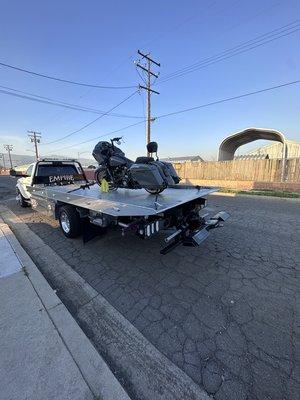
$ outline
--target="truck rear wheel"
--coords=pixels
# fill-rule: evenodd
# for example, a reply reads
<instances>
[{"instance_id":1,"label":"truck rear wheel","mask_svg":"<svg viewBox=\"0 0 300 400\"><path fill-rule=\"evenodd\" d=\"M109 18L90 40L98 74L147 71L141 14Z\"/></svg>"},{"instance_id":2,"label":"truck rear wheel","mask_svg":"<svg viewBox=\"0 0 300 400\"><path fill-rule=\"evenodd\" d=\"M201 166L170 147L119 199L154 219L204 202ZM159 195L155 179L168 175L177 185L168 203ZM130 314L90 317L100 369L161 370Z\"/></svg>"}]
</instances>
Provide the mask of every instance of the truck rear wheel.
<instances>
[{"instance_id":1,"label":"truck rear wheel","mask_svg":"<svg viewBox=\"0 0 300 400\"><path fill-rule=\"evenodd\" d=\"M75 207L67 205L60 208L59 213L59 220L60 226L65 236L69 238L75 238L79 236L81 232L81 220L79 215Z\"/></svg>"}]
</instances>

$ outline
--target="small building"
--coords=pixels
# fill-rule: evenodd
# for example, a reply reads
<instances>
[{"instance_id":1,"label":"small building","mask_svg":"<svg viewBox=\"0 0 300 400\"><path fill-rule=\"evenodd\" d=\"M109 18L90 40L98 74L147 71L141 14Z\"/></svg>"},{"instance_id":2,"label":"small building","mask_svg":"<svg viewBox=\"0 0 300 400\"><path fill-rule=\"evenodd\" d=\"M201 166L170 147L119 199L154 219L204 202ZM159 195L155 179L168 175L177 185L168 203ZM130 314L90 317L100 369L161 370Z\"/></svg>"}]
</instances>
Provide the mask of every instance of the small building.
<instances>
[{"instance_id":1,"label":"small building","mask_svg":"<svg viewBox=\"0 0 300 400\"><path fill-rule=\"evenodd\" d=\"M176 157L162 158L161 161L164 161L174 163L194 162L203 162L204 160L198 155L194 156L186 156Z\"/></svg>"},{"instance_id":2,"label":"small building","mask_svg":"<svg viewBox=\"0 0 300 400\"><path fill-rule=\"evenodd\" d=\"M258 148L248 152L242 157L246 159L257 157L263 158L267 158L271 159L278 158L276 159L282 158L282 147L283 147L282 143L276 142L278 143L272 143ZM286 153L287 159L294 158L300 158L300 142L290 140L286 139L285 141L286 147ZM241 158L240 156L236 158Z\"/></svg>"}]
</instances>

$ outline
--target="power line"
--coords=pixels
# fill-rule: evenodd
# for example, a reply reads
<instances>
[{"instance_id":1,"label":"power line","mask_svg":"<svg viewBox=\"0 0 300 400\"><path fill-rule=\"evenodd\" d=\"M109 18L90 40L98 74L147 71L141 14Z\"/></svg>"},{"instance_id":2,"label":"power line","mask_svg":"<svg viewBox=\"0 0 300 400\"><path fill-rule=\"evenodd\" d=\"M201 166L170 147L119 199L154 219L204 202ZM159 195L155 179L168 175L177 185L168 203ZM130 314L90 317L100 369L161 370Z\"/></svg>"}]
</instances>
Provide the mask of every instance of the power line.
<instances>
[{"instance_id":1,"label":"power line","mask_svg":"<svg viewBox=\"0 0 300 400\"><path fill-rule=\"evenodd\" d=\"M223 57L219 59L217 59L211 62L205 63L201 66L190 70L167 79L166 79L160 82L163 83L173 79L178 78L185 75L196 71L211 65L231 58L235 56L249 51L266 44L274 41L283 37L287 36L300 30L300 28L293 31L283 35L277 37L256 45L240 51L234 53L226 57Z\"/></svg>"},{"instance_id":2,"label":"power line","mask_svg":"<svg viewBox=\"0 0 300 400\"><path fill-rule=\"evenodd\" d=\"M164 83L169 81L191 73L217 63L231 58L238 55L252 50L266 44L274 41L283 37L287 36L300 30L300 29L297 29L293 31L279 36L275 38L265 41L264 42L251 47L251 46L245 49L239 50L241 51L236 51L229 55L224 57L218 57L215 59L211 61L205 62L201 65L198 67L193 68L182 73L179 73L170 77L160 81L160 83Z\"/></svg>"},{"instance_id":3,"label":"power line","mask_svg":"<svg viewBox=\"0 0 300 400\"><path fill-rule=\"evenodd\" d=\"M102 137L109 136L107 135L112 135L119 132L123 131L135 126L145 123L146 119L130 125L128 125L126 126L99 136L99 135L90 139L84 141L79 143L76 143L72 145L62 148L54 150L50 153L55 153L55 152L67 149L84 144L97 140ZM48 154L50 154L49 152Z\"/></svg>"},{"instance_id":4,"label":"power line","mask_svg":"<svg viewBox=\"0 0 300 400\"><path fill-rule=\"evenodd\" d=\"M300 83L300 80L297 80L274 86L255 91L246 93L239 95L223 99L208 103L193 107L181 110L160 115L158 117L154 118L155 120L187 112L219 104L236 100L242 98L258 94L265 92L274 90ZM102 137L114 134L127 129L138 125L143 123L148 120L146 119L141 121L107 133L103 135L94 137L85 141L68 146L61 149L54 150L53 152L68 149L77 146L85 144L98 139Z\"/></svg>"},{"instance_id":5,"label":"power line","mask_svg":"<svg viewBox=\"0 0 300 400\"><path fill-rule=\"evenodd\" d=\"M214 55L196 62L188 66L178 70L171 74L167 75L164 79L171 77L171 76L180 72L183 72L190 69L190 68L198 66L202 64L203 62L210 61L216 57L220 56L244 46L248 44L251 45L257 42L258 41L267 39L275 35L278 35L290 29L293 29L299 26L300 19L299 21L299 19L292 22L281 27L267 32L263 34L259 35L252 39L243 42L238 45L235 46Z\"/></svg>"},{"instance_id":6,"label":"power line","mask_svg":"<svg viewBox=\"0 0 300 400\"><path fill-rule=\"evenodd\" d=\"M200 15L202 17L207 17L210 15L205 15L205 12L208 11L216 5L218 4L218 0L213 0L208 6L202 10L201 11L200 9L201 13L191 15L180 23L172 27L165 32L162 32L154 38L152 38L152 39L142 43L140 47L146 47L150 44L168 35L174 31L178 30L181 27L192 20L196 18ZM128 59L133 59L131 58L135 57L135 53L131 53L129 56L125 56L122 60L120 64L118 64L116 68L111 71L113 72L121 67ZM219 14L228 9L228 5L220 10L211 15L215 15ZM233 6L241 0L235 0L231 6L232 7Z\"/></svg>"},{"instance_id":7,"label":"power line","mask_svg":"<svg viewBox=\"0 0 300 400\"><path fill-rule=\"evenodd\" d=\"M146 47L151 43L160 39L164 36L168 35L199 15L203 16L203 11L207 11L217 3L217 0L213 0L211 4L206 8L203 10L201 14L195 15L195 13L189 17L179 24L176 25L169 29L168 31L160 33L160 34L150 40L142 42L140 46L140 48L142 47ZM113 72L121 67L127 60L131 60L135 57L135 53L132 53L128 56L124 56L122 59L120 64L118 64L116 68L111 71ZM221 10L219 11L222 12L226 9L225 8ZM235 4L239 0L236 0Z\"/></svg>"},{"instance_id":8,"label":"power line","mask_svg":"<svg viewBox=\"0 0 300 400\"><path fill-rule=\"evenodd\" d=\"M94 88L89 88L88 90L81 94L78 98L78 99L82 99L82 98L87 96L93 89ZM121 67L124 63L123 61L122 63L117 66L116 68L110 69L109 75L110 74L111 74ZM127 116L120 114L120 115L113 113L109 114L112 116L118 116L126 118L131 118L131 116ZM58 115L63 115L64 113L64 111L59 112L61 113L55 114L55 118ZM104 77L105 78L108 74L105 74ZM138 118L137 116L136 118Z\"/></svg>"},{"instance_id":9,"label":"power line","mask_svg":"<svg viewBox=\"0 0 300 400\"><path fill-rule=\"evenodd\" d=\"M201 60L197 62L178 70L168 75L161 79L160 83L166 82L172 79L178 78L184 75L191 73L208 66L225 60L231 58L235 56L249 51L266 44L272 42L281 38L292 34L300 30L300 24L298 20L294 22L249 40L231 48L209 57ZM276 31L278 33L272 33ZM295 26L290 26L293 24Z\"/></svg>"},{"instance_id":10,"label":"power line","mask_svg":"<svg viewBox=\"0 0 300 400\"><path fill-rule=\"evenodd\" d=\"M97 88L102 89L128 89L135 88L137 87L133 85L129 86L106 86L94 84L91 84L80 82L64 79L55 77L25 69L1 62L0 61L0 66L1 66L15 70L25 73L44 78L56 81L63 83L66 83L81 86Z\"/></svg>"},{"instance_id":11,"label":"power line","mask_svg":"<svg viewBox=\"0 0 300 400\"><path fill-rule=\"evenodd\" d=\"M176 74L187 71L202 65L204 63L209 62L213 60L217 57L217 58L233 51L237 51L246 46L246 45L250 46L263 40L266 40L274 36L279 35L289 30L297 28L299 25L300 19L293 22L258 36L254 38L241 43L240 44L228 49L207 58L205 58L197 62L176 71L170 74L162 79L167 79L171 77Z\"/></svg>"},{"instance_id":12,"label":"power line","mask_svg":"<svg viewBox=\"0 0 300 400\"><path fill-rule=\"evenodd\" d=\"M49 145L55 143L56 143L70 137L71 136L85 129L90 126L103 117L107 115L112 111L128 100L135 95L138 91L135 91L130 95L110 109L106 112L95 119L86 124L80 128L66 135L59 139L55 140L51 142L46 143L43 145Z\"/></svg>"},{"instance_id":13,"label":"power line","mask_svg":"<svg viewBox=\"0 0 300 400\"><path fill-rule=\"evenodd\" d=\"M251 92L246 93L239 95L223 99L208 103L193 107L177 111L164 114L160 115L154 119L159 119L174 115L183 113L210 106L227 102L246 97L258 94L265 92L274 90L300 83L300 80L295 80L297 81L293 81L278 85Z\"/></svg>"},{"instance_id":14,"label":"power line","mask_svg":"<svg viewBox=\"0 0 300 400\"><path fill-rule=\"evenodd\" d=\"M206 62L201 65L198 67L191 69L187 71L173 76L163 80L162 79L160 83L164 83L169 81L194 72L201 69L205 68L209 66L231 58L243 53L247 52L266 44L274 41L283 37L287 36L300 30L300 29L296 29L296 30L269 40L251 47L238 51L236 51L229 55L225 57L219 57L214 60L210 62Z\"/></svg>"},{"instance_id":15,"label":"power line","mask_svg":"<svg viewBox=\"0 0 300 400\"><path fill-rule=\"evenodd\" d=\"M22 91L12 88L0 85L0 92L2 94L9 95L27 100L38 102L45 104L48 104L78 111L88 112L102 115L107 113L105 111L99 110L92 108L78 105L64 102L59 100L55 100L50 98ZM110 113L111 116L125 118L144 118L140 116L134 116L122 114L114 113ZM8 89L8 91L2 89ZM22 94L16 94L20 92Z\"/></svg>"},{"instance_id":16,"label":"power line","mask_svg":"<svg viewBox=\"0 0 300 400\"><path fill-rule=\"evenodd\" d=\"M161 39L161 37L166 35L182 26L191 20L194 19L196 14L195 13L189 17L179 24L175 26L168 30L168 32L164 32L155 38L151 39L151 43L156 40ZM111 71L113 72L121 67L128 58L130 58L130 59L136 55L133 53L128 57L124 57L120 64L116 65L118 66ZM210 4L203 10L202 11L201 16L203 16L203 11L205 12L216 5L217 4L217 0L212 0ZM139 72L136 67L136 69L142 80L144 80ZM222 12L226 9L225 8L221 10L218 12ZM147 43L149 44L149 40ZM146 43L144 43L143 48L145 44ZM234 4L236 3L235 1ZM114 114L109 114L112 115Z\"/></svg>"}]
</instances>

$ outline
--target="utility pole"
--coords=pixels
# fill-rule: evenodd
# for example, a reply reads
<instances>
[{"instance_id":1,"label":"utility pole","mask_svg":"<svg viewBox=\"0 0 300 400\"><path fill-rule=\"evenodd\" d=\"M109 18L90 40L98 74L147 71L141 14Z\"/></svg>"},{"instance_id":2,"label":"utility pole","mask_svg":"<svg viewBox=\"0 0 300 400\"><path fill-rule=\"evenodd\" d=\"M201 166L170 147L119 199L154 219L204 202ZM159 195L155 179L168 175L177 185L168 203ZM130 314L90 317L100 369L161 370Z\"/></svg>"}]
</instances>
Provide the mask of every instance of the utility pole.
<instances>
[{"instance_id":1,"label":"utility pole","mask_svg":"<svg viewBox=\"0 0 300 400\"><path fill-rule=\"evenodd\" d=\"M41 133L39 132L31 131L27 131L28 133L29 139L30 137L31 142L33 142L35 147L36 160L38 160L39 159L38 148L37 144L40 143L41 139Z\"/></svg>"},{"instance_id":2,"label":"utility pole","mask_svg":"<svg viewBox=\"0 0 300 400\"><path fill-rule=\"evenodd\" d=\"M5 145L4 146L4 147L8 152L10 164L11 169L13 168L11 156L11 152L13 149L13 145L7 144Z\"/></svg>"},{"instance_id":3,"label":"utility pole","mask_svg":"<svg viewBox=\"0 0 300 400\"><path fill-rule=\"evenodd\" d=\"M1 153L1 157L3 161L3 166L4 170L6 170L5 159L5 154L3 153Z\"/></svg>"},{"instance_id":4,"label":"utility pole","mask_svg":"<svg viewBox=\"0 0 300 400\"><path fill-rule=\"evenodd\" d=\"M160 93L156 91L152 89L151 88L151 78L152 76L156 78L158 78L158 74L154 73L151 69L151 65L152 63L159 67L160 67L160 63L157 62L150 58L150 53L146 54L142 53L139 49L138 54L144 59L146 60L146 64L142 65L138 62L137 61L136 66L145 72L146 72L147 79L145 83L147 85L145 86L139 85L139 88L147 91L147 118L146 141L147 145L151 140L151 124L155 119L156 118L151 118L151 94L153 93L158 94ZM149 157L149 153L147 153L148 155Z\"/></svg>"}]
</instances>

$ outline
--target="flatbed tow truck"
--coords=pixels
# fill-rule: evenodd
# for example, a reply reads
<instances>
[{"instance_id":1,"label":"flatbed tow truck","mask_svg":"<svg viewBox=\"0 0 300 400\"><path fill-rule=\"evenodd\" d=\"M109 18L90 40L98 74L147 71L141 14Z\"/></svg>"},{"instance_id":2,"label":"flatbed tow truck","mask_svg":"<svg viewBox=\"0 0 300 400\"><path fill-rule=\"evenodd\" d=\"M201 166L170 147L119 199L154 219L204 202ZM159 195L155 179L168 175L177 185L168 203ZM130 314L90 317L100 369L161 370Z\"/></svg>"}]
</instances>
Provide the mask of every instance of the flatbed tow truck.
<instances>
[{"instance_id":1,"label":"flatbed tow truck","mask_svg":"<svg viewBox=\"0 0 300 400\"><path fill-rule=\"evenodd\" d=\"M92 181L88 180L81 165L77 160L53 159L43 159L31 165L24 176L17 181L16 189L17 193L16 199L22 207L31 206L34 210L44 213L59 220L60 226L65 236L69 238L74 238L82 234L84 241L90 240L97 234L104 234L109 226L119 226L123 235L128 232L133 232L139 237L144 239L149 238L161 231L169 231L169 235L164 240L164 246L161 250L161 254L165 254L179 245L190 246L197 246L208 237L210 230L222 226L222 222L230 216L224 210L211 217L203 211L207 202L206 197L211 193L218 190L214 188L183 185L179 184L168 188L158 195L149 194L143 189L119 189L106 192L102 192L99 186Z\"/></svg>"}]
</instances>

